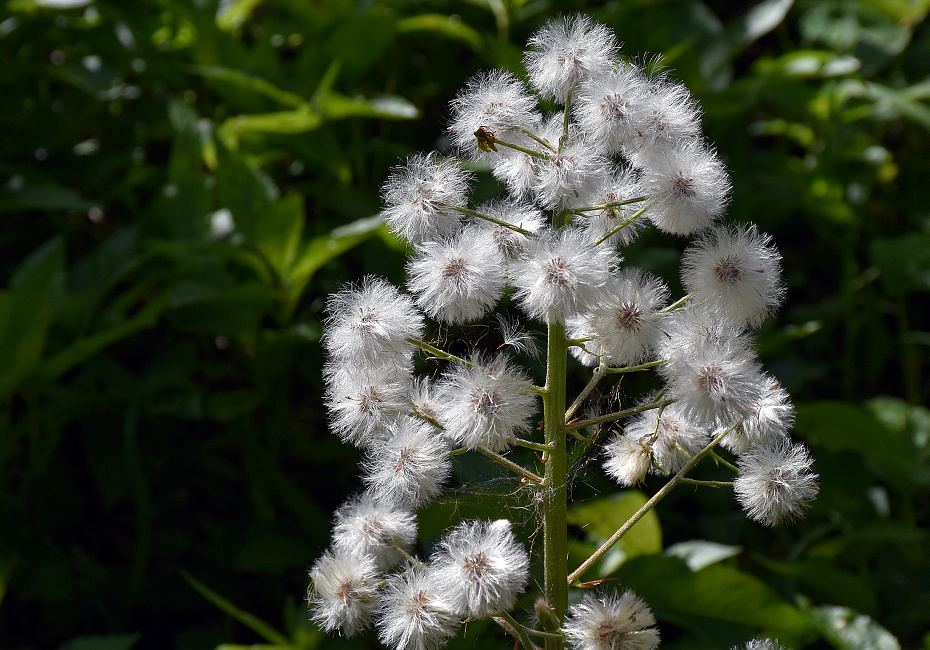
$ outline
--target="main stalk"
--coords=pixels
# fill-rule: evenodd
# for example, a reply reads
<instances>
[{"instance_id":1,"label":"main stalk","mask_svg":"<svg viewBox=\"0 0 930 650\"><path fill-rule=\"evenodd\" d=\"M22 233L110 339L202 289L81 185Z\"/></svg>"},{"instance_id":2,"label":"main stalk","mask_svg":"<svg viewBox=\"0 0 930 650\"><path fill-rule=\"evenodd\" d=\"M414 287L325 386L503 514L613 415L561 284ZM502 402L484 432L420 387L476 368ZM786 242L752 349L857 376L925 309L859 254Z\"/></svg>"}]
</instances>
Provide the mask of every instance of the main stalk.
<instances>
[{"instance_id":1,"label":"main stalk","mask_svg":"<svg viewBox=\"0 0 930 650\"><path fill-rule=\"evenodd\" d=\"M546 391L544 397L544 419L545 441L549 448L544 475L543 523L544 537L544 583L546 598L561 622L565 618L567 607L567 523L566 519L567 497L566 478L567 474L566 439L564 428L564 417L566 405L566 370L567 342L564 323L550 323L548 327L548 345ZM557 638L546 638L546 650L563 650L562 640Z\"/></svg>"}]
</instances>

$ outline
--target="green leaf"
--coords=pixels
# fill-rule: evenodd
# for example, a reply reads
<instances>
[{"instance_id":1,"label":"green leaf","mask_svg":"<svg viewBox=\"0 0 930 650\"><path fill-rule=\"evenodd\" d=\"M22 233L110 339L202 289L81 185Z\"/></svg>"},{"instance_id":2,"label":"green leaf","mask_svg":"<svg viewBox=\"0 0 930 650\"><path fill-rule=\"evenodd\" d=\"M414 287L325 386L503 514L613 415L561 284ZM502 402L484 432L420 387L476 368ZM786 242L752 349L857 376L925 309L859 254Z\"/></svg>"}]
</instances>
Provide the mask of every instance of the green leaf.
<instances>
[{"instance_id":1,"label":"green leaf","mask_svg":"<svg viewBox=\"0 0 930 650\"><path fill-rule=\"evenodd\" d=\"M421 31L429 31L439 33L447 37L461 41L469 45L473 51L478 52L483 48L483 41L480 33L476 30L463 22L460 18L438 14L423 14L418 16L414 16L400 20L394 25L398 33L405 33Z\"/></svg>"},{"instance_id":2,"label":"green leaf","mask_svg":"<svg viewBox=\"0 0 930 650\"><path fill-rule=\"evenodd\" d=\"M380 216L375 216L358 220L344 226L335 229L327 235L318 236L305 243L290 271L290 289L288 314L292 314L307 284L317 270L355 246L379 232L388 232Z\"/></svg>"},{"instance_id":3,"label":"green leaf","mask_svg":"<svg viewBox=\"0 0 930 650\"><path fill-rule=\"evenodd\" d=\"M224 31L232 31L240 28L251 16L262 0L233 0L221 4L216 14L215 21L218 28Z\"/></svg>"},{"instance_id":4,"label":"green leaf","mask_svg":"<svg viewBox=\"0 0 930 650\"><path fill-rule=\"evenodd\" d=\"M328 92L315 99L325 119L330 120L344 119L351 117L367 117L389 119L415 119L419 117L419 110L405 98L394 95L381 95L369 100L361 97L350 97L333 92Z\"/></svg>"},{"instance_id":5,"label":"green leaf","mask_svg":"<svg viewBox=\"0 0 930 650\"><path fill-rule=\"evenodd\" d=\"M304 204L302 196L298 194L289 194L272 205L254 225L254 243L271 265L279 274L285 277L296 259L305 222Z\"/></svg>"},{"instance_id":6,"label":"green leaf","mask_svg":"<svg viewBox=\"0 0 930 650\"><path fill-rule=\"evenodd\" d=\"M38 372L46 380L55 379L75 366L85 361L103 349L134 334L151 328L155 326L168 306L171 299L171 291L164 291L145 303L134 315L117 325L90 336L79 338L43 363Z\"/></svg>"},{"instance_id":7,"label":"green leaf","mask_svg":"<svg viewBox=\"0 0 930 650\"><path fill-rule=\"evenodd\" d=\"M231 149L237 149L239 141L243 135L251 133L268 133L289 135L303 133L319 128L325 122L320 114L308 106L294 110L252 115L239 115L228 118L217 128L217 135L224 144Z\"/></svg>"},{"instance_id":8,"label":"green leaf","mask_svg":"<svg viewBox=\"0 0 930 650\"><path fill-rule=\"evenodd\" d=\"M859 576L837 567L831 562L818 558L788 562L781 562L770 558L760 553L753 553L753 559L768 570L778 575L787 577L795 581L802 588L803 592L823 601L852 607L857 610L872 613L878 611L878 599L867 575Z\"/></svg>"},{"instance_id":9,"label":"green leaf","mask_svg":"<svg viewBox=\"0 0 930 650\"><path fill-rule=\"evenodd\" d=\"M36 210L45 212L58 211L73 211L86 212L96 204L83 198L73 191L56 185L44 184L42 185L28 185L16 191L6 191L0 192L0 214L28 210Z\"/></svg>"},{"instance_id":10,"label":"green leaf","mask_svg":"<svg viewBox=\"0 0 930 650\"><path fill-rule=\"evenodd\" d=\"M17 269L11 282L11 289L0 293L0 399L16 390L22 380L34 371L41 358L48 330L56 310L64 296L64 253L62 241L54 239L33 252Z\"/></svg>"},{"instance_id":11,"label":"green leaf","mask_svg":"<svg viewBox=\"0 0 930 650\"><path fill-rule=\"evenodd\" d=\"M224 612L273 644L290 648L289 640L267 623L254 615L242 610L182 569L180 569L181 576L199 593L207 600Z\"/></svg>"},{"instance_id":12,"label":"green leaf","mask_svg":"<svg viewBox=\"0 0 930 650\"><path fill-rule=\"evenodd\" d=\"M705 540L690 540L672 545L665 550L665 555L681 558L692 571L697 571L711 565L737 555L742 552L742 547L725 545Z\"/></svg>"},{"instance_id":13,"label":"green leaf","mask_svg":"<svg viewBox=\"0 0 930 650\"><path fill-rule=\"evenodd\" d=\"M904 296L914 292L930 292L930 235L923 233L911 233L891 239L880 239L873 242L870 250L872 262L881 270L881 281L888 291L898 296Z\"/></svg>"},{"instance_id":14,"label":"green leaf","mask_svg":"<svg viewBox=\"0 0 930 650\"><path fill-rule=\"evenodd\" d=\"M799 605L810 621L822 634L824 638L839 650L900 650L901 646L896 638L884 628L869 617L849 608L829 605L818 607L812 607L803 600L799 600Z\"/></svg>"},{"instance_id":15,"label":"green leaf","mask_svg":"<svg viewBox=\"0 0 930 650\"><path fill-rule=\"evenodd\" d=\"M567 513L567 523L583 528L590 543L597 546L605 542L634 514L649 500L645 494L635 490L629 490L570 506ZM639 555L658 553L662 550L662 535L658 517L654 510L649 510L610 550L599 563L598 572L602 574L611 573L628 559Z\"/></svg>"},{"instance_id":16,"label":"green leaf","mask_svg":"<svg viewBox=\"0 0 930 650\"><path fill-rule=\"evenodd\" d=\"M634 590L654 609L659 617L698 616L751 627L761 630L764 635L778 638L788 646L801 646L816 635L814 627L798 609L782 599L770 588L758 579L733 567L717 564L693 573L681 559L663 555L648 555L631 559L617 572L624 586Z\"/></svg>"},{"instance_id":17,"label":"green leaf","mask_svg":"<svg viewBox=\"0 0 930 650\"><path fill-rule=\"evenodd\" d=\"M133 634L103 635L85 636L76 638L71 640L60 646L59 650L130 650L142 636L140 632Z\"/></svg>"},{"instance_id":18,"label":"green leaf","mask_svg":"<svg viewBox=\"0 0 930 650\"><path fill-rule=\"evenodd\" d=\"M855 405L837 401L823 401L798 404L795 431L798 435L810 442L832 451L851 451L859 454L879 467L884 478L895 485L906 487L914 458L911 454L905 452L908 446L902 436L886 427L866 410Z\"/></svg>"},{"instance_id":19,"label":"green leaf","mask_svg":"<svg viewBox=\"0 0 930 650\"><path fill-rule=\"evenodd\" d=\"M284 105L297 109L308 106L307 100L299 95L282 89L263 78L245 71L221 66L207 66L198 65L189 67L190 71L205 78L231 83L241 88L274 100ZM240 4L244 0L239 0Z\"/></svg>"}]
</instances>

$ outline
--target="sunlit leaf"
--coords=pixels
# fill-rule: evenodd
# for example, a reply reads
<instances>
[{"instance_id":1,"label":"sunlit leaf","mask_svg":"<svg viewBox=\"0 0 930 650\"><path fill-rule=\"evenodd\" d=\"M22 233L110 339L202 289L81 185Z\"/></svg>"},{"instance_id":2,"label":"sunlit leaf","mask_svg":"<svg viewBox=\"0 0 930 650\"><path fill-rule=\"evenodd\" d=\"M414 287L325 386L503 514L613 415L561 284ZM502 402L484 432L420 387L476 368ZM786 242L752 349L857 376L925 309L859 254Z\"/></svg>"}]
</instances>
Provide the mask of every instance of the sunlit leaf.
<instances>
[{"instance_id":1,"label":"sunlit leaf","mask_svg":"<svg viewBox=\"0 0 930 650\"><path fill-rule=\"evenodd\" d=\"M440 14L424 14L399 20L394 27L400 33L423 31L430 31L439 33L450 38L462 41L469 45L476 52L481 50L483 46L481 34L476 30L463 22L459 17L448 16Z\"/></svg>"},{"instance_id":2,"label":"sunlit leaf","mask_svg":"<svg viewBox=\"0 0 930 650\"><path fill-rule=\"evenodd\" d=\"M828 606L812 607L802 599L799 604L811 623L816 626L827 640L838 650L900 650L900 644L894 636L879 624L867 616L845 607Z\"/></svg>"}]
</instances>

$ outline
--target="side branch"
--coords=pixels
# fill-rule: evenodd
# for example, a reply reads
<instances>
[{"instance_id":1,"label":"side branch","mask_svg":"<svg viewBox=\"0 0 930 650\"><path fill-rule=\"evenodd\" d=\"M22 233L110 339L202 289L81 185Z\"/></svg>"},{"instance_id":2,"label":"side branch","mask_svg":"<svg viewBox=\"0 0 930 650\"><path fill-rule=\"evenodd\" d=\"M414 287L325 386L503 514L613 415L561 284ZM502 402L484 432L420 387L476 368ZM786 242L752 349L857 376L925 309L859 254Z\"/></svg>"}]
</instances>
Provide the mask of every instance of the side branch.
<instances>
[{"instance_id":1,"label":"side branch","mask_svg":"<svg viewBox=\"0 0 930 650\"><path fill-rule=\"evenodd\" d=\"M467 367L472 367L471 362L454 355L421 340L413 338L408 338L407 341L423 351L430 353L433 357L461 364Z\"/></svg>"},{"instance_id":2,"label":"side branch","mask_svg":"<svg viewBox=\"0 0 930 650\"><path fill-rule=\"evenodd\" d=\"M460 206L448 204L443 204L448 208L458 212L484 220L507 228L528 237L533 236L533 233L515 225L488 215Z\"/></svg>"},{"instance_id":3,"label":"side branch","mask_svg":"<svg viewBox=\"0 0 930 650\"><path fill-rule=\"evenodd\" d=\"M538 485L543 483L543 478L528 470L516 463L495 452L483 447L476 447L475 450L500 465L520 475L530 481Z\"/></svg>"},{"instance_id":4,"label":"side branch","mask_svg":"<svg viewBox=\"0 0 930 650\"><path fill-rule=\"evenodd\" d=\"M643 412L657 408L663 408L668 405L674 403L675 400L651 401L645 404L589 419L572 423L565 426L566 430L571 431L599 424L610 422Z\"/></svg>"},{"instance_id":5,"label":"side branch","mask_svg":"<svg viewBox=\"0 0 930 650\"><path fill-rule=\"evenodd\" d=\"M674 477L670 480L651 498L598 549L577 568L573 573L568 576L568 584L572 584L589 569L647 513L652 509L673 489L684 479L686 474L702 459L730 432L728 427L704 448L688 461Z\"/></svg>"}]
</instances>

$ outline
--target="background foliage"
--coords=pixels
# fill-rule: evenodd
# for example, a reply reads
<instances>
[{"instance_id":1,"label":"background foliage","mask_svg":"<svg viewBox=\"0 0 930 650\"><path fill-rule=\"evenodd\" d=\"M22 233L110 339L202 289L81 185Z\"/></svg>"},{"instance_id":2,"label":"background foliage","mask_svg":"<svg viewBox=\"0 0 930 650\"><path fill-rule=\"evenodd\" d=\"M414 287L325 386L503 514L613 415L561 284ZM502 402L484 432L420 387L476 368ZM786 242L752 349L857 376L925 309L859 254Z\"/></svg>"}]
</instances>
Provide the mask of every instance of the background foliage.
<instances>
[{"instance_id":1,"label":"background foliage","mask_svg":"<svg viewBox=\"0 0 930 650\"><path fill-rule=\"evenodd\" d=\"M764 530L744 519L727 493L678 491L600 569L640 592L660 617L666 648L722 648L766 631L797 647L890 648L930 648L930 425L927 347L930 343L930 213L926 196L930 138L930 40L927 0L768 0L749 9L720 1L633 0L609 3L477 0L451 7L437 0L4 0L0 13L0 354L0 647L123 650L261 643L307 649L333 643L309 627L302 602L307 568L328 543L331 511L357 486L353 453L327 432L321 404L320 313L325 295L345 281L375 272L402 282L404 249L380 226L378 188L399 156L443 146L448 102L476 70L502 65L518 71L526 36L557 12L585 10L617 31L630 57L659 53L703 103L705 130L731 169L735 187L730 219L754 221L773 236L785 258L790 301L759 337L759 354L798 402L797 435L812 446L823 489L811 515L796 528ZM593 464L575 487L576 550L596 543L644 497L612 488ZM420 517L424 537L438 534L450 511L499 512L502 493L517 498L512 514L532 534L532 509L505 480L479 474L484 490L452 494ZM627 255L632 262L674 279L682 242L652 233ZM497 191L489 174L481 174L480 195ZM471 625L461 647L473 646L482 625Z\"/></svg>"}]
</instances>

